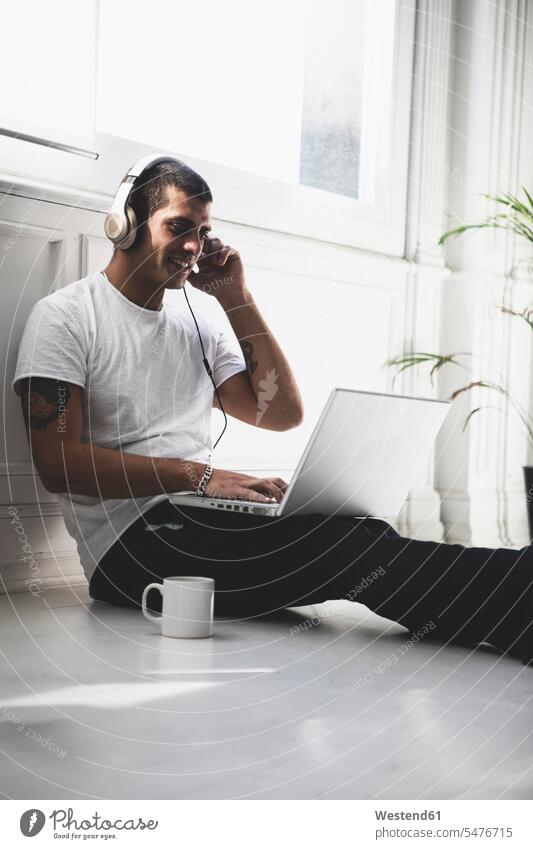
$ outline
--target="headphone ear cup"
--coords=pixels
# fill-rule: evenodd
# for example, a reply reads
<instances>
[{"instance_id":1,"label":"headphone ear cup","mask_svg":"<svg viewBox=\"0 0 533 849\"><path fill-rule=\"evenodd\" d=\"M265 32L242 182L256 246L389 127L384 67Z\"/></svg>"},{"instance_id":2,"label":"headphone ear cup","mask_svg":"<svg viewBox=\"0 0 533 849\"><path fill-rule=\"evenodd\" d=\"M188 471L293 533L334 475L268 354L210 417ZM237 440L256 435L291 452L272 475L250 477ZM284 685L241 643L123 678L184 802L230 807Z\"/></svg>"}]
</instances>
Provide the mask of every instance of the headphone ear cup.
<instances>
[{"instance_id":1,"label":"headphone ear cup","mask_svg":"<svg viewBox=\"0 0 533 849\"><path fill-rule=\"evenodd\" d=\"M111 212L106 215L104 226L104 229L107 237L116 245L128 234L128 222L123 214L115 212Z\"/></svg>"},{"instance_id":2,"label":"headphone ear cup","mask_svg":"<svg viewBox=\"0 0 533 849\"><path fill-rule=\"evenodd\" d=\"M117 243L117 247L123 250L130 248L134 243L137 233L137 221L135 213L131 206L127 205L125 209L125 215L128 223L125 236Z\"/></svg>"}]
</instances>

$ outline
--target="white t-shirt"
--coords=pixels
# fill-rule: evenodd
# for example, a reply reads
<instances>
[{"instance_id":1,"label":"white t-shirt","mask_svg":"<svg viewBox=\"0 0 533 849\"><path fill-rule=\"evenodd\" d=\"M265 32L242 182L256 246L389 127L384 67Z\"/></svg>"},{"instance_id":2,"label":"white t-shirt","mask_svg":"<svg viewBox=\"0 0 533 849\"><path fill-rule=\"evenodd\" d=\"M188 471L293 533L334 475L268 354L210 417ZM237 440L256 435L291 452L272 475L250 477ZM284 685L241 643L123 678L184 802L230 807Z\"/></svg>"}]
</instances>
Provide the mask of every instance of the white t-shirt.
<instances>
[{"instance_id":1,"label":"white t-shirt","mask_svg":"<svg viewBox=\"0 0 533 849\"><path fill-rule=\"evenodd\" d=\"M83 421L82 442L134 454L205 461L212 446L210 427L214 389L203 365L201 348L194 322L184 298L182 306L164 303L160 312L139 307L118 291L100 271L60 289L37 302L31 311L21 341L13 385L23 377L43 376L83 386ZM76 495L60 495L67 530L75 540L86 577L89 581L98 562L117 539L138 517L167 496L159 495L126 499L105 499ZM217 387L234 374L247 369L236 339L232 340L195 311L205 350Z\"/></svg>"}]
</instances>

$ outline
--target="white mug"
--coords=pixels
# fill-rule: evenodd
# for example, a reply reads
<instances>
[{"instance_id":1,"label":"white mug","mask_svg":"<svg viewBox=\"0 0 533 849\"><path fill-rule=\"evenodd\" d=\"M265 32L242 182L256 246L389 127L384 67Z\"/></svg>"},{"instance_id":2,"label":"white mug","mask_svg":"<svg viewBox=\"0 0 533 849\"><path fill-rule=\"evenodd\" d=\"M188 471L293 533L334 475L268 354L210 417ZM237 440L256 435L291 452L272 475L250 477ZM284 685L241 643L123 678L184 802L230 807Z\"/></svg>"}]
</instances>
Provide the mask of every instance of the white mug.
<instances>
[{"instance_id":1,"label":"white mug","mask_svg":"<svg viewBox=\"0 0 533 849\"><path fill-rule=\"evenodd\" d=\"M142 612L147 619L160 623L162 635L179 638L200 638L212 636L213 632L214 593L215 582L213 578L190 576L177 576L165 578L162 583L151 583L145 587L142 597ZM156 589L162 594L162 615L158 616L150 613L147 609L147 596L150 589Z\"/></svg>"}]
</instances>

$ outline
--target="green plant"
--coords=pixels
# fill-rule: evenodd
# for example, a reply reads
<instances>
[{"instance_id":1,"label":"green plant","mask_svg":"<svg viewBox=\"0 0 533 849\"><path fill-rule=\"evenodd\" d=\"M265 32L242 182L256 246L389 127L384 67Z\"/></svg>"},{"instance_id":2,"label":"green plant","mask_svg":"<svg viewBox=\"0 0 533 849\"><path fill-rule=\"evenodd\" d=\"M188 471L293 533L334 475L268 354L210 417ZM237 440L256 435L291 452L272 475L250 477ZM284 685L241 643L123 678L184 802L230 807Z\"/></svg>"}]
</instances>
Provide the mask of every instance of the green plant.
<instances>
[{"instance_id":1,"label":"green plant","mask_svg":"<svg viewBox=\"0 0 533 849\"><path fill-rule=\"evenodd\" d=\"M481 223L462 225L445 232L438 240L438 245L443 245L448 239L462 234L468 231L489 228L501 229L511 232L533 243L533 199L525 187L522 187L527 203L523 203L519 198L510 193L499 195L492 195L486 194L482 196L503 206L506 210L491 216Z\"/></svg>"},{"instance_id":2,"label":"green plant","mask_svg":"<svg viewBox=\"0 0 533 849\"><path fill-rule=\"evenodd\" d=\"M439 240L439 245L443 245L448 239L456 237L466 232L489 228L502 229L513 233L533 244L533 198L525 187L521 187L525 197L525 202L511 193L484 196L503 207L505 211L498 212L482 222L458 226L444 233ZM409 351L398 357L386 361L386 367L396 367L395 381L398 374L410 368L431 363L430 378L432 383L435 376L445 365L454 365L461 368L468 368L458 358L463 357L473 357L469 351L450 354L442 354L414 351ZM518 417L529 442L533 447L533 419L512 395L502 382L485 379L477 379L469 382L452 393L449 400L453 400L464 393L476 388L486 389L505 398ZM533 332L533 308L526 308L520 312L506 306L499 306L500 311L505 314L525 321ZM463 431L467 427L473 415L486 408L501 409L490 404L481 405L470 411L464 422Z\"/></svg>"}]
</instances>

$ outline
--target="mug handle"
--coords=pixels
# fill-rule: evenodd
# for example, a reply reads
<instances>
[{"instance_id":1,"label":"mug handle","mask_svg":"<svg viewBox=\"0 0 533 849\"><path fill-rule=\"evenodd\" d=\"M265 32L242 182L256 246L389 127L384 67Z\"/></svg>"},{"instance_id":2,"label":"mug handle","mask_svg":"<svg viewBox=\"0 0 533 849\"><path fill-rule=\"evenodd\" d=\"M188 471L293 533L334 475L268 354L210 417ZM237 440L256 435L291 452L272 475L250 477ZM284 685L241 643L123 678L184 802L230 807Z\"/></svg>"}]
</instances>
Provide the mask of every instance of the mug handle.
<instances>
[{"instance_id":1,"label":"mug handle","mask_svg":"<svg viewBox=\"0 0 533 849\"><path fill-rule=\"evenodd\" d=\"M147 596L150 589L157 589L160 593L163 598L163 585L160 583L151 583L145 587L142 596L142 612L146 619L157 622L161 621L162 617L161 615L155 616L147 611Z\"/></svg>"}]
</instances>

